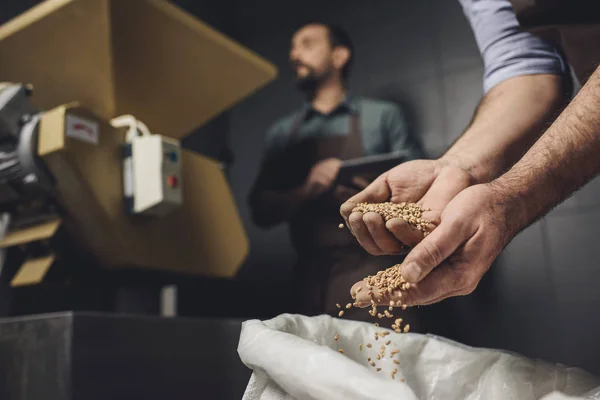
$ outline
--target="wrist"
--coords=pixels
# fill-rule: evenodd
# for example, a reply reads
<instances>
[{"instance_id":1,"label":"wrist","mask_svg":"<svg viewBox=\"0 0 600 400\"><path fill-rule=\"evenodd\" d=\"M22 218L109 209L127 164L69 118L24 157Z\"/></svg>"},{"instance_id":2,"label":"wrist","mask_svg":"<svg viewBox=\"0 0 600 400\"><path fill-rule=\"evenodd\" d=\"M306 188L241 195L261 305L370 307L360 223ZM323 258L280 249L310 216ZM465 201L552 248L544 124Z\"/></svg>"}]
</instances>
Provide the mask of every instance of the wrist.
<instances>
[{"instance_id":1,"label":"wrist","mask_svg":"<svg viewBox=\"0 0 600 400\"><path fill-rule=\"evenodd\" d=\"M471 177L472 184L481 184L489 182L493 179L492 175L483 163L478 162L470 157L464 155L460 156L450 151L449 151L435 161L439 168L450 167L454 167L459 168L467 172Z\"/></svg>"},{"instance_id":2,"label":"wrist","mask_svg":"<svg viewBox=\"0 0 600 400\"><path fill-rule=\"evenodd\" d=\"M532 223L535 217L527 207L528 203L526 194L520 186L518 182L505 174L497 179L485 184L491 195L489 203L491 207L499 218L505 225L506 230L511 237L514 236Z\"/></svg>"}]
</instances>

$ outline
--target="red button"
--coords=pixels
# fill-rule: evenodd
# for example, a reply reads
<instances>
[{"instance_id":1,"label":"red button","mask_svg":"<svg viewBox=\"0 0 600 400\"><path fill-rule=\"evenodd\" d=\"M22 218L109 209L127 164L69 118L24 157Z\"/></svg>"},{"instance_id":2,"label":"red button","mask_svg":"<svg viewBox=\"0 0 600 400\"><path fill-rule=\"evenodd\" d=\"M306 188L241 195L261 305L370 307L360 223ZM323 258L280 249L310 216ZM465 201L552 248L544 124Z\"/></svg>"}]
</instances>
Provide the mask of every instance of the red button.
<instances>
[{"instance_id":1,"label":"red button","mask_svg":"<svg viewBox=\"0 0 600 400\"><path fill-rule=\"evenodd\" d=\"M178 180L176 176L175 176L172 175L167 177L167 183L169 186L174 188L175 187L178 185Z\"/></svg>"}]
</instances>

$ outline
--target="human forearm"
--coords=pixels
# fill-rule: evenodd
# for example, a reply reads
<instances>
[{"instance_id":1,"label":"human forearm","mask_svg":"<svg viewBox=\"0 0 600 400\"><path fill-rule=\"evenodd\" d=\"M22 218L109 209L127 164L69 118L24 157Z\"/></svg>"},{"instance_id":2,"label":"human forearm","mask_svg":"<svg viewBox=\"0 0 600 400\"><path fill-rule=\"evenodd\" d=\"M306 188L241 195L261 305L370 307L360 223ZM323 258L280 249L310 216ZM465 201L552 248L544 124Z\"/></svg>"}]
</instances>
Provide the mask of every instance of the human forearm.
<instances>
[{"instance_id":1,"label":"human forearm","mask_svg":"<svg viewBox=\"0 0 600 400\"><path fill-rule=\"evenodd\" d=\"M600 172L600 67L592 76L575 98L534 146L530 150L513 168L490 185L497 192L499 197L510 203L514 211L511 216L515 221L515 229L522 229L543 215L578 189Z\"/></svg>"},{"instance_id":2,"label":"human forearm","mask_svg":"<svg viewBox=\"0 0 600 400\"><path fill-rule=\"evenodd\" d=\"M497 85L482 100L468 129L440 159L443 164L452 164L463 168L470 172L475 182L480 183L489 182L511 167L538 138L545 127L558 112L563 104L563 78L557 75L543 74L545 75L526 75L509 79Z\"/></svg>"}]
</instances>

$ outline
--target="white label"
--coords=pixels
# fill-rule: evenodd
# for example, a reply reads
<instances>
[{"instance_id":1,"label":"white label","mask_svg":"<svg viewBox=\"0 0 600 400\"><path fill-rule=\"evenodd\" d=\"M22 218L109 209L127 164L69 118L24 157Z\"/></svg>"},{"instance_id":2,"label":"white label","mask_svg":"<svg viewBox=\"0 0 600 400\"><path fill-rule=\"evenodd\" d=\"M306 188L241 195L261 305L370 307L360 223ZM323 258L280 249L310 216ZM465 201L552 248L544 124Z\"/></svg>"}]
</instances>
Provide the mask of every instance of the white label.
<instances>
[{"instance_id":1,"label":"white label","mask_svg":"<svg viewBox=\"0 0 600 400\"><path fill-rule=\"evenodd\" d=\"M123 167L123 180L124 196L129 197L133 196L134 192L133 187L133 168L132 159L133 158L129 157L124 160Z\"/></svg>"},{"instance_id":2,"label":"white label","mask_svg":"<svg viewBox=\"0 0 600 400\"><path fill-rule=\"evenodd\" d=\"M69 137L86 142L94 144L98 144L99 138L99 126L97 122L93 121L74 115L68 114L66 118L66 135Z\"/></svg>"}]
</instances>

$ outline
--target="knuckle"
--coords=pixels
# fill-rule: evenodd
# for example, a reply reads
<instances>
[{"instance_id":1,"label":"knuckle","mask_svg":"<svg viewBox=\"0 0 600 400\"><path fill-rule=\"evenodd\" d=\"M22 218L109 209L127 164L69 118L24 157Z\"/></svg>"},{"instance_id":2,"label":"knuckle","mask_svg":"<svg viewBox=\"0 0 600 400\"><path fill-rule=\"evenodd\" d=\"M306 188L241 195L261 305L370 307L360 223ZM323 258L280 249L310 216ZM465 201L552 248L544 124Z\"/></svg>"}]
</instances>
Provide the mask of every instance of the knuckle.
<instances>
[{"instance_id":1,"label":"knuckle","mask_svg":"<svg viewBox=\"0 0 600 400\"><path fill-rule=\"evenodd\" d=\"M422 245L418 254L418 257L422 263L429 266L433 266L437 265L443 261L443 257L441 252L439 248L435 245L428 243L422 242Z\"/></svg>"},{"instance_id":2,"label":"knuckle","mask_svg":"<svg viewBox=\"0 0 600 400\"><path fill-rule=\"evenodd\" d=\"M377 256L377 255L381 255L383 254L381 250L376 246L370 243L363 241L358 240L361 245L369 254Z\"/></svg>"},{"instance_id":3,"label":"knuckle","mask_svg":"<svg viewBox=\"0 0 600 400\"><path fill-rule=\"evenodd\" d=\"M363 215L363 220L368 227L371 228L376 228L378 223L381 219L381 217L376 213L370 212Z\"/></svg>"},{"instance_id":4,"label":"knuckle","mask_svg":"<svg viewBox=\"0 0 600 400\"><path fill-rule=\"evenodd\" d=\"M464 273L458 274L456 286L459 288L459 293L464 296L472 293L476 288L478 284L479 280L474 274Z\"/></svg>"},{"instance_id":5,"label":"knuckle","mask_svg":"<svg viewBox=\"0 0 600 400\"><path fill-rule=\"evenodd\" d=\"M349 217L349 220L353 227L357 227L361 224L362 220L362 214L358 212L352 212Z\"/></svg>"}]
</instances>

